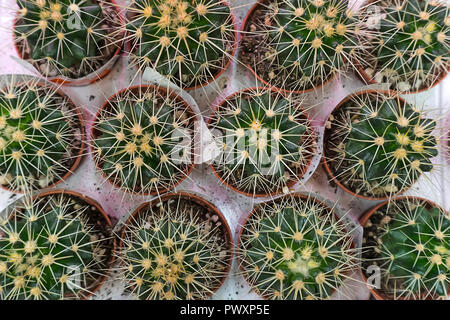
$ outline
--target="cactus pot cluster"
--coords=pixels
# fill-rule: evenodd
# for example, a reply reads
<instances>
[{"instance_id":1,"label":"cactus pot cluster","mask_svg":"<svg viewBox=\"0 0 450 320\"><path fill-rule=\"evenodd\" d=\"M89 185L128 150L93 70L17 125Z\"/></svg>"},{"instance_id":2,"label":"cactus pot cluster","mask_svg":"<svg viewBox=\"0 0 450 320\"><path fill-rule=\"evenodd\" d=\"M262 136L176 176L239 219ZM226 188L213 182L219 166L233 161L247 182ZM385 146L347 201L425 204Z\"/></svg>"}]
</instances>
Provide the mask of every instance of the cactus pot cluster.
<instances>
[{"instance_id":1,"label":"cactus pot cluster","mask_svg":"<svg viewBox=\"0 0 450 320\"><path fill-rule=\"evenodd\" d=\"M426 0L390 0L386 1L372 1L373 6L377 6L381 11L376 19L378 23L371 36L367 39L368 57L361 60L363 64L359 72L368 83L387 83L390 89L406 93L417 93L428 89L436 85L447 75L450 68L450 25L449 6L444 1Z\"/></svg>"},{"instance_id":2,"label":"cactus pot cluster","mask_svg":"<svg viewBox=\"0 0 450 320\"><path fill-rule=\"evenodd\" d=\"M197 195L190 193L181 192L173 194L166 194L148 203L145 203L135 210L126 223L121 236L121 246L119 257L121 264L120 272L122 280L126 283L129 290L139 299L184 300L189 299L205 299L212 295L222 284L230 271L233 253L233 246L232 235L225 218L215 206Z\"/></svg>"},{"instance_id":3,"label":"cactus pot cluster","mask_svg":"<svg viewBox=\"0 0 450 320\"><path fill-rule=\"evenodd\" d=\"M359 59L360 39L364 33L360 27L359 22L349 5L348 1L298 0L259 0L249 12L245 20L242 32L243 36L240 53L240 59L263 83L291 92L301 93L310 91L321 87L328 82L337 74L344 70L348 61Z\"/></svg>"},{"instance_id":4,"label":"cactus pot cluster","mask_svg":"<svg viewBox=\"0 0 450 320\"><path fill-rule=\"evenodd\" d=\"M363 241L362 266L363 275L366 280L376 273L382 275L378 287L372 288L373 295L378 299L400 299L404 300L421 299L445 299L449 297L450 274L450 247L449 243L450 231L450 216L446 211L431 201L416 197L401 197L388 202L384 202L369 211L361 218L360 222L364 229ZM377 283L371 279L372 285Z\"/></svg>"},{"instance_id":5,"label":"cactus pot cluster","mask_svg":"<svg viewBox=\"0 0 450 320\"><path fill-rule=\"evenodd\" d=\"M115 240L112 236L112 226L110 220L98 203L88 197L72 191L57 191L43 193L32 199L20 200L10 207L3 213L0 225L0 300L25 299L36 300L87 299L100 287L105 280L114 259Z\"/></svg>"},{"instance_id":6,"label":"cactus pot cluster","mask_svg":"<svg viewBox=\"0 0 450 320\"><path fill-rule=\"evenodd\" d=\"M346 191L358 197L368 199L386 199L402 192L411 187L422 174L432 171L434 167L432 161L438 154L437 140L434 134L436 126L435 120L426 118L423 112L410 105L393 92L369 90L355 93L345 98L330 115L326 125L324 141L324 166L331 180Z\"/></svg>"},{"instance_id":7,"label":"cactus pot cluster","mask_svg":"<svg viewBox=\"0 0 450 320\"><path fill-rule=\"evenodd\" d=\"M196 120L195 114L186 102L173 91L161 87L142 85L124 89L108 99L98 112L91 133L91 146L95 163L100 172L112 183L119 188L128 192L145 195L151 194L156 195L172 189L188 177L193 168L194 151L193 132Z\"/></svg>"},{"instance_id":8,"label":"cactus pot cluster","mask_svg":"<svg viewBox=\"0 0 450 320\"><path fill-rule=\"evenodd\" d=\"M237 38L235 22L230 9L226 1L196 0L167 0L155 1L133 0L129 7L126 27L130 44L130 55L132 59L132 64L137 66L139 70L143 71L147 68L152 68L184 89L191 89L203 86L215 80L229 66L237 46Z\"/></svg>"},{"instance_id":9,"label":"cactus pot cluster","mask_svg":"<svg viewBox=\"0 0 450 320\"><path fill-rule=\"evenodd\" d=\"M265 299L306 300L329 299L338 288L345 286L344 282L348 275L357 268L357 261L351 236L346 229L347 224L335 214L335 208L331 208L311 195L291 194L256 206L242 226L238 247L238 256L243 275L254 290Z\"/></svg>"},{"instance_id":10,"label":"cactus pot cluster","mask_svg":"<svg viewBox=\"0 0 450 320\"><path fill-rule=\"evenodd\" d=\"M64 180L73 172L80 162L84 145L84 129L83 120L79 111L68 97L50 84L41 82L36 79L20 82L12 76L0 91L0 183L2 187L13 192L27 192L52 186Z\"/></svg>"},{"instance_id":11,"label":"cactus pot cluster","mask_svg":"<svg viewBox=\"0 0 450 320\"><path fill-rule=\"evenodd\" d=\"M55 82L76 85L85 85L95 81L109 73L120 52L124 34L122 28L123 20L114 0L89 0L85 1L77 0L73 1L65 0L17 0L18 9L14 25L13 35L16 48L19 57L30 63L44 76Z\"/></svg>"},{"instance_id":12,"label":"cactus pot cluster","mask_svg":"<svg viewBox=\"0 0 450 320\"><path fill-rule=\"evenodd\" d=\"M209 126L215 136L218 146L222 152L220 157L215 159L211 167L220 180L232 189L245 195L259 197L289 192L290 188L303 177L309 168L316 148L316 136L306 113L300 106L301 102L290 96L286 96L273 89L257 87L239 91L226 98L217 108L209 122Z\"/></svg>"}]
</instances>

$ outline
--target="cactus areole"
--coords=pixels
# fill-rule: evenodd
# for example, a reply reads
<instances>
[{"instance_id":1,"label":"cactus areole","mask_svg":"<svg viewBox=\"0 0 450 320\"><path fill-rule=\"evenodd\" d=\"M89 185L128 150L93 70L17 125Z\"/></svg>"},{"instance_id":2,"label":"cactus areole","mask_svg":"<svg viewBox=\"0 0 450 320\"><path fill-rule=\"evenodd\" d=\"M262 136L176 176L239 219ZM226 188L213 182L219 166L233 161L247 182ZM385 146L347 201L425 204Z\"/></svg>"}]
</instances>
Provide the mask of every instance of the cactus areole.
<instances>
[{"instance_id":1,"label":"cactus areole","mask_svg":"<svg viewBox=\"0 0 450 320\"><path fill-rule=\"evenodd\" d=\"M377 267L381 276L380 287L372 291L378 299L448 299L450 279L450 216L447 212L435 204L427 200L413 197L401 197L381 204L371 210L362 218L361 223L364 227L363 246L363 272L366 277L371 277Z\"/></svg>"},{"instance_id":2,"label":"cactus areole","mask_svg":"<svg viewBox=\"0 0 450 320\"><path fill-rule=\"evenodd\" d=\"M324 159L325 167L332 180L347 191L363 198L386 198L402 192L411 187L422 174L431 171L434 166L431 160L438 155L437 141L433 133L437 124L434 120L425 118L423 112L419 111L392 92L385 92L369 90L356 93L347 97L337 106L328 119L326 126L324 144Z\"/></svg>"}]
</instances>

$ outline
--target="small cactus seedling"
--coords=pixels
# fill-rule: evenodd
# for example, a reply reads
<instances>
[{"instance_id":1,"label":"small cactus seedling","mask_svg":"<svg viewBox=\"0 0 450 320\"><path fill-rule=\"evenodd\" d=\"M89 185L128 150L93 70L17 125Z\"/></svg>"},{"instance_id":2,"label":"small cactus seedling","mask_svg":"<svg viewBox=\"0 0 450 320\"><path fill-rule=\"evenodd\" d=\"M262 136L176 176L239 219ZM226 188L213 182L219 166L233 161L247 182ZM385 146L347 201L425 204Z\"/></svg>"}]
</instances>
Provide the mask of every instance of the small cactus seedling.
<instances>
[{"instance_id":1,"label":"small cactus seedling","mask_svg":"<svg viewBox=\"0 0 450 320\"><path fill-rule=\"evenodd\" d=\"M421 112L394 94L388 92L370 91L363 91L345 98L330 116L325 133L325 164L331 178L346 190L359 196L373 198L380 198L389 197L401 192L410 187L423 173L431 171L434 167L431 160L438 155L437 141L433 133L437 124L434 120L425 118Z\"/></svg>"},{"instance_id":2,"label":"small cactus seedling","mask_svg":"<svg viewBox=\"0 0 450 320\"><path fill-rule=\"evenodd\" d=\"M365 59L368 63L363 74L370 82L381 83L388 83L391 89L403 92L413 92L429 88L436 84L447 74L450 67L450 24L449 7L444 1L416 0L392 0L381 2L373 2L383 10L383 14L380 18L379 27L370 39L370 52L369 59Z\"/></svg>"},{"instance_id":3,"label":"small cactus seedling","mask_svg":"<svg viewBox=\"0 0 450 320\"><path fill-rule=\"evenodd\" d=\"M225 99L223 103L219 106L210 122L210 128L214 130L218 144L222 151L222 155L213 162L212 167L223 182L239 191L248 195L264 195L290 191L289 188L305 174L315 151L315 134L304 110L299 107L300 103L291 97L287 97L275 91L263 88L254 88L240 91Z\"/></svg>"},{"instance_id":4,"label":"small cactus seedling","mask_svg":"<svg viewBox=\"0 0 450 320\"><path fill-rule=\"evenodd\" d=\"M63 76L67 78L76 79L83 77L98 70L118 52L122 38L120 27L120 19L116 6L110 2L99 0L16 0L19 7L14 28L14 35L17 48L20 56L34 65L44 76L51 77Z\"/></svg>"},{"instance_id":5,"label":"small cactus seedling","mask_svg":"<svg viewBox=\"0 0 450 320\"><path fill-rule=\"evenodd\" d=\"M43 300L54 299L77 299L86 298L92 294L105 278L104 274L112 258L112 247L111 228L109 220L99 212L99 208L77 194L69 192L57 192L40 196L33 200L27 200L16 205L6 212L9 217L4 217L0 224L0 300L25 299Z\"/></svg>"},{"instance_id":6,"label":"small cactus seedling","mask_svg":"<svg viewBox=\"0 0 450 320\"><path fill-rule=\"evenodd\" d=\"M13 78L0 92L0 181L1 185L15 192L29 191L38 188L45 188L62 180L75 168L79 161L83 147L84 130L81 117L70 100L50 85L33 80L17 83Z\"/></svg>"},{"instance_id":7,"label":"small cactus seedling","mask_svg":"<svg viewBox=\"0 0 450 320\"><path fill-rule=\"evenodd\" d=\"M206 299L216 290L220 287L228 273L231 264L232 246L231 233L223 217L212 205L197 197L189 194L176 194L163 197L140 207L133 215L125 227L122 237L122 248L120 256L123 267L123 279L138 299L156 299L160 300L187 299Z\"/></svg>"},{"instance_id":8,"label":"small cactus seedling","mask_svg":"<svg viewBox=\"0 0 450 320\"><path fill-rule=\"evenodd\" d=\"M156 1L138 0L133 0L129 9L129 16L127 25L128 37L131 42L132 49L130 53L133 59L133 64L137 65L139 69L152 68L168 78L182 88L190 88L203 85L211 81L228 66L235 48L236 38L234 21L229 8L224 1L216 0L160 0Z\"/></svg>"},{"instance_id":9,"label":"small cactus seedling","mask_svg":"<svg viewBox=\"0 0 450 320\"><path fill-rule=\"evenodd\" d=\"M439 207L429 201L412 197L404 197L382 204L371 210L363 221L364 231L363 269L368 275L367 270L375 268L381 269L381 288L376 290L377 296L389 299L426 299L447 298L449 294L450 276L450 215Z\"/></svg>"},{"instance_id":10,"label":"small cactus seedling","mask_svg":"<svg viewBox=\"0 0 450 320\"><path fill-rule=\"evenodd\" d=\"M359 27L359 21L354 17L354 13L348 6L348 1L296 0L261 0L251 12L245 25L240 60L255 72L257 76L265 82L280 88L291 91L304 91L321 86L344 68L346 62L351 62L358 54L361 42L359 38L363 31Z\"/></svg>"},{"instance_id":11,"label":"small cactus seedling","mask_svg":"<svg viewBox=\"0 0 450 320\"><path fill-rule=\"evenodd\" d=\"M345 229L343 221L337 218L332 210L316 199L310 196L295 194L261 204L256 207L244 225L239 244L239 256L244 275L249 283L259 295L270 299L303 300L328 299L342 285L356 265L355 255L352 243L352 239Z\"/></svg>"},{"instance_id":12,"label":"small cactus seedling","mask_svg":"<svg viewBox=\"0 0 450 320\"><path fill-rule=\"evenodd\" d=\"M196 117L188 104L173 92L165 89L152 86L139 86L124 90L109 98L98 114L92 131L94 159L98 167L113 184L127 191L143 194L155 194L173 188L188 176L192 168L193 142L192 134Z\"/></svg>"}]
</instances>

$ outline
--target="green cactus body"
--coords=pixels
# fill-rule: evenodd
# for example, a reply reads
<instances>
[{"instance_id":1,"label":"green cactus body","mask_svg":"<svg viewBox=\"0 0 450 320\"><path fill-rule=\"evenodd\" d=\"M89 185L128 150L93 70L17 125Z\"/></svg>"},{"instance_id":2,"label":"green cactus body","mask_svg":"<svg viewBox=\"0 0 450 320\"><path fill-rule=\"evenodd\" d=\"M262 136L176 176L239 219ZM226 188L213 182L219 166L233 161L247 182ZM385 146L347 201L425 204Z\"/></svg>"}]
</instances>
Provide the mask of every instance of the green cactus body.
<instances>
[{"instance_id":1,"label":"green cactus body","mask_svg":"<svg viewBox=\"0 0 450 320\"><path fill-rule=\"evenodd\" d=\"M379 208L371 217L364 230L365 248L363 258L367 259L365 270L371 265L379 266L382 271L382 292L389 297L399 299L445 298L449 295L450 273L450 217L442 208L431 206L425 201L412 198L405 198Z\"/></svg>"},{"instance_id":2,"label":"green cactus body","mask_svg":"<svg viewBox=\"0 0 450 320\"><path fill-rule=\"evenodd\" d=\"M114 50L118 48L118 44L113 44L114 40L113 33L118 31L110 26L117 22L118 16L114 17L110 13L116 10L108 10L108 15L104 15L104 7L109 5L105 2L92 0L83 1L63 0L50 1L46 0L17 0L19 11L14 32L22 57L34 63L45 76L55 76L62 75L72 78L79 78L98 69L107 60L112 56Z\"/></svg>"},{"instance_id":3,"label":"green cactus body","mask_svg":"<svg viewBox=\"0 0 450 320\"><path fill-rule=\"evenodd\" d=\"M94 126L94 135L93 146L95 151L94 155L97 165L111 182L128 191L139 193L153 193L172 188L187 176L192 166L192 133L195 117L189 106L180 97L162 88L143 86L125 90L110 98L106 106L100 111Z\"/></svg>"},{"instance_id":4,"label":"green cactus body","mask_svg":"<svg viewBox=\"0 0 450 320\"><path fill-rule=\"evenodd\" d=\"M423 0L410 0L406 1L388 1L384 10L385 16L380 21L380 27L372 41L374 60L368 66L370 72L376 82L389 83L391 88L400 91L415 91L428 88L434 85L443 75L447 73L450 66L450 24L449 7L444 2Z\"/></svg>"},{"instance_id":5,"label":"green cactus body","mask_svg":"<svg viewBox=\"0 0 450 320\"><path fill-rule=\"evenodd\" d=\"M219 107L210 123L210 128L216 130L218 144L222 149L223 155L213 163L213 167L226 183L242 192L250 194L269 194L287 191L290 186L304 175L310 163L315 147L314 132L304 110L299 107L299 102L295 101L276 92L261 88L257 88L238 92L224 101Z\"/></svg>"},{"instance_id":6,"label":"green cactus body","mask_svg":"<svg viewBox=\"0 0 450 320\"><path fill-rule=\"evenodd\" d=\"M267 298L293 300L302 299L325 299L330 298L334 291L341 286L348 273L354 266L355 261L352 254L352 241L345 229L343 223L335 217L333 211L314 198L300 195L291 195L279 200L271 201L258 206L254 210L244 226L239 245L241 264L245 276L257 293Z\"/></svg>"},{"instance_id":7,"label":"green cactus body","mask_svg":"<svg viewBox=\"0 0 450 320\"><path fill-rule=\"evenodd\" d=\"M262 2L247 22L243 42L241 58L249 67L254 68L256 72L264 81L281 88L292 91L301 91L317 87L323 84L344 67L345 62L354 58L359 41L358 37L361 32L356 19L348 8L348 1L296 0L279 0L271 1L267 0Z\"/></svg>"},{"instance_id":8,"label":"green cactus body","mask_svg":"<svg viewBox=\"0 0 450 320\"><path fill-rule=\"evenodd\" d=\"M325 156L332 174L343 186L359 195L376 198L391 196L408 188L424 173L433 170L432 158L438 155L436 138L433 134L436 124L434 120L424 118L422 113L418 111L398 97L389 96L386 92L360 92L346 99L332 114L329 119L325 136Z\"/></svg>"},{"instance_id":9,"label":"green cactus body","mask_svg":"<svg viewBox=\"0 0 450 320\"><path fill-rule=\"evenodd\" d=\"M132 43L134 62L142 70L148 67L153 68L161 74L168 77L178 85L184 88L202 85L211 80L223 70L230 60L235 46L235 25L229 8L223 1L209 0L153 0L149 1L133 0L130 10L127 27Z\"/></svg>"},{"instance_id":10,"label":"green cactus body","mask_svg":"<svg viewBox=\"0 0 450 320\"><path fill-rule=\"evenodd\" d=\"M81 151L82 137L82 129L80 121L70 100L56 92L54 88L34 81L19 84L12 82L0 91L0 152L0 183L13 191L29 191L36 188L44 188L61 179L70 171Z\"/></svg>"},{"instance_id":11,"label":"green cactus body","mask_svg":"<svg viewBox=\"0 0 450 320\"><path fill-rule=\"evenodd\" d=\"M158 200L141 210L126 227L122 239L123 243L121 257L124 267L123 280L128 283L137 298L142 299L172 300L177 299L204 299L211 295L221 284L228 271L231 256L230 255L231 240L224 237L223 228L223 222L214 212L210 212L199 204L182 196L174 196Z\"/></svg>"},{"instance_id":12,"label":"green cactus body","mask_svg":"<svg viewBox=\"0 0 450 320\"><path fill-rule=\"evenodd\" d=\"M21 299L34 299L38 300L74 298L81 298L90 294L93 284L97 283L99 277L98 272L105 267L106 251L105 246L108 242L103 233L99 232L92 220L92 210L88 203L65 194L56 194L42 197L32 201L26 201L22 204L12 209L10 219L4 219L0 225L0 300Z\"/></svg>"}]
</instances>

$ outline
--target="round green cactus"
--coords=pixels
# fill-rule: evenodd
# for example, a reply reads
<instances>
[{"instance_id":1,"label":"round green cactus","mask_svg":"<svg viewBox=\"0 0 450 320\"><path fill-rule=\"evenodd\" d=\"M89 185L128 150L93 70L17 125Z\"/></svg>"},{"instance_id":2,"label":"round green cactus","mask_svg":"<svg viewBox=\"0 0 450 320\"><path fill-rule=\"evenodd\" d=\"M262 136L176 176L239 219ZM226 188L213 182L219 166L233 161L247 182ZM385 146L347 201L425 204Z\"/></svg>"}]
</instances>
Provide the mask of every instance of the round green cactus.
<instances>
[{"instance_id":1,"label":"round green cactus","mask_svg":"<svg viewBox=\"0 0 450 320\"><path fill-rule=\"evenodd\" d=\"M203 85L211 80L224 69L232 57L231 55L234 50L236 38L234 21L231 15L230 9L223 1L211 0L161 0L155 1L133 0L129 9L129 20L127 27L132 44L131 54L136 65L142 70L148 67L156 69L159 73L167 77L181 87L188 88Z\"/></svg>"},{"instance_id":2,"label":"round green cactus","mask_svg":"<svg viewBox=\"0 0 450 320\"><path fill-rule=\"evenodd\" d=\"M376 267L381 269L382 280L380 290L387 297L397 299L408 299L447 298L449 293L450 277L450 215L442 209L433 205L424 200L409 197L395 200L378 208L369 218L364 227L364 246L363 255L364 261L363 265L365 270Z\"/></svg>"},{"instance_id":3,"label":"round green cactus","mask_svg":"<svg viewBox=\"0 0 450 320\"><path fill-rule=\"evenodd\" d=\"M283 192L288 192L290 186L301 178L306 172L315 151L315 134L304 110L299 107L300 103L291 97L287 97L277 92L261 88L240 91L229 97L219 106L210 122L210 128L215 130L217 143L223 152L213 163L213 167L225 183L245 193L252 194L267 194Z\"/></svg>"},{"instance_id":4,"label":"round green cactus","mask_svg":"<svg viewBox=\"0 0 450 320\"><path fill-rule=\"evenodd\" d=\"M156 299L160 300L187 299L206 299L221 285L229 270L231 255L231 236L226 234L223 222L216 213L198 202L181 195L164 197L153 202L140 209L125 228L122 238L123 243L120 258L124 266L123 279L138 299Z\"/></svg>"},{"instance_id":5,"label":"round green cactus","mask_svg":"<svg viewBox=\"0 0 450 320\"><path fill-rule=\"evenodd\" d=\"M33 63L43 75L52 77L62 75L71 78L79 78L97 70L109 60L120 45L119 30L120 20L117 9L112 4L102 0L54 0L17 0L19 10L14 31L15 40L21 57Z\"/></svg>"},{"instance_id":6,"label":"round green cactus","mask_svg":"<svg viewBox=\"0 0 450 320\"><path fill-rule=\"evenodd\" d=\"M445 5L444 1L414 0L391 0L380 4L383 14L379 19L379 28L370 40L370 50L373 56L367 60L366 72L373 81L380 83L389 83L390 88L403 92L410 91L415 91L431 87L450 69L450 25L449 6Z\"/></svg>"},{"instance_id":7,"label":"round green cactus","mask_svg":"<svg viewBox=\"0 0 450 320\"><path fill-rule=\"evenodd\" d=\"M330 298L334 291L340 287L356 265L352 244L352 239L345 229L343 221L335 217L334 212L315 198L297 194L261 204L256 207L244 226L239 245L239 256L244 275L256 292L266 298L275 299L297 300L326 299Z\"/></svg>"},{"instance_id":8,"label":"round green cactus","mask_svg":"<svg viewBox=\"0 0 450 320\"><path fill-rule=\"evenodd\" d=\"M343 186L356 194L373 198L380 198L393 195L403 191L408 188L419 178L422 173L431 171L434 167L431 160L438 155L437 141L433 133L437 124L434 120L423 117L423 113L414 108L399 97L386 92L369 91L357 93L345 99L329 118L325 135L325 157L332 175Z\"/></svg>"},{"instance_id":9,"label":"round green cactus","mask_svg":"<svg viewBox=\"0 0 450 320\"><path fill-rule=\"evenodd\" d=\"M161 88L150 86L139 86L122 91L109 99L107 103L100 111L93 127L93 137L94 159L97 165L110 181L127 191L144 194L161 192L172 188L187 176L192 166L193 144L192 139L195 116L189 106L178 96L174 93Z\"/></svg>"},{"instance_id":10,"label":"round green cactus","mask_svg":"<svg viewBox=\"0 0 450 320\"><path fill-rule=\"evenodd\" d=\"M0 226L0 300L21 299L47 300L52 299L79 299L89 296L91 292L104 278L103 273L111 257L112 243L110 228L104 220L101 229L99 225L101 216L97 209L80 198L68 194L61 193L43 196L31 201L27 200L6 212L9 217L1 221Z\"/></svg>"},{"instance_id":11,"label":"round green cactus","mask_svg":"<svg viewBox=\"0 0 450 320\"><path fill-rule=\"evenodd\" d=\"M50 85L33 80L21 83L11 80L0 92L0 184L13 191L29 191L36 188L44 188L62 179L71 169L81 152L84 130L72 103L67 97L61 95Z\"/></svg>"},{"instance_id":12,"label":"round green cactus","mask_svg":"<svg viewBox=\"0 0 450 320\"><path fill-rule=\"evenodd\" d=\"M263 0L249 18L246 24L241 53L241 60L251 68L265 81L280 88L292 91L301 91L320 86L345 67L346 61L350 61L356 57L361 42L358 38L363 32L359 27L359 23L354 14L348 7L348 1L298 0Z\"/></svg>"}]
</instances>

